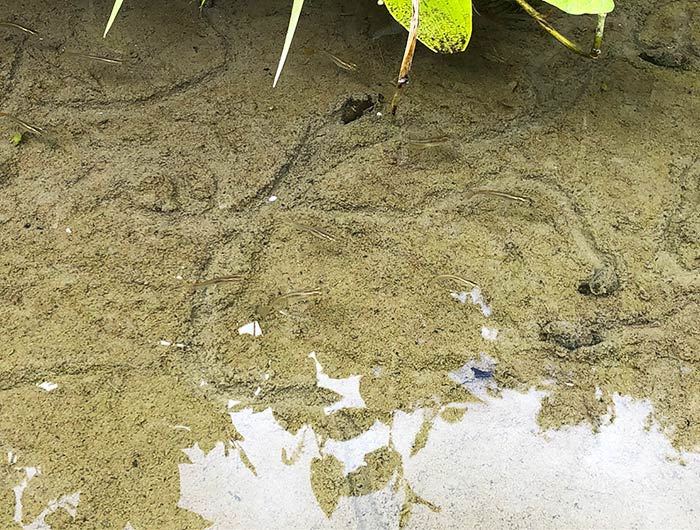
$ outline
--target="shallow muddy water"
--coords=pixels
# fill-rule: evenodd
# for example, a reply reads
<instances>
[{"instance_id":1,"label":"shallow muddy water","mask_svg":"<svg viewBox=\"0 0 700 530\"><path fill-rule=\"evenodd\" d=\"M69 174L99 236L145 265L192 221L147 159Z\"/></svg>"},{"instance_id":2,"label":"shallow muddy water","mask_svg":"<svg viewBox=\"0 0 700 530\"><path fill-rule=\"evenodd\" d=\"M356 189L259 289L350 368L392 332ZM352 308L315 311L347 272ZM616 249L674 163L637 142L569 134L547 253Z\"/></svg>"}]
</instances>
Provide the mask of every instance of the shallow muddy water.
<instances>
[{"instance_id":1,"label":"shallow muddy water","mask_svg":"<svg viewBox=\"0 0 700 530\"><path fill-rule=\"evenodd\" d=\"M110 7L108 1L0 1L0 19L32 28L39 36L0 26L1 110L45 131L25 134L18 146L9 141L22 126L0 115L0 448L7 457L1 480L0 527L34 529L468 528L698 527L700 452L700 132L700 8L692 0L625 2L609 18L603 54L596 62L572 55L526 18L481 10L467 54L440 57L419 46L411 79L394 120L386 112L406 38L376 2L307 1L287 64L277 88L271 86L289 15L287 2L218 0L199 15L196 2L127 2L106 41L101 36ZM582 43L590 38L595 20L552 15L551 21ZM359 65L346 72L320 50ZM119 65L90 58L86 54L123 60Z\"/></svg>"}]
</instances>

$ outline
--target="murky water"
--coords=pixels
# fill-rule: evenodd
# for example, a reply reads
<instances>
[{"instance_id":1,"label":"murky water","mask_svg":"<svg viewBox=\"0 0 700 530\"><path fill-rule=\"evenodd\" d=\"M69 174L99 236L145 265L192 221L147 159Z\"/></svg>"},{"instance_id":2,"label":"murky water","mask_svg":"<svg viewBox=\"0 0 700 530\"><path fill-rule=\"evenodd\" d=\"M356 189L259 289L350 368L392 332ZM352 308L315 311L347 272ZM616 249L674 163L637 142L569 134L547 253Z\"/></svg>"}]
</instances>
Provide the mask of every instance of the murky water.
<instances>
[{"instance_id":1,"label":"murky water","mask_svg":"<svg viewBox=\"0 0 700 530\"><path fill-rule=\"evenodd\" d=\"M372 2L307 2L287 67L275 91L271 82L290 7L277 1L219 2L199 14L187 1L126 6L107 41L100 39L110 2L83 1L60 7L31 0L6 6L0 18L21 22L43 38L0 27L0 73L5 111L47 131L11 144L17 122L0 121L0 161L0 448L6 455L0 499L0 527L24 529L481 528L696 528L700 435L700 339L700 163L697 5L688 0L621 5L610 18L605 54L597 61L583 61L552 41L528 19L483 13L467 54L441 58L421 48L396 120L384 112L405 43L383 8ZM324 50L359 66L355 73L340 69L324 54L303 54L302 47ZM567 34L583 35L589 20L553 17ZM83 59L86 54L123 58L121 66Z\"/></svg>"}]
</instances>

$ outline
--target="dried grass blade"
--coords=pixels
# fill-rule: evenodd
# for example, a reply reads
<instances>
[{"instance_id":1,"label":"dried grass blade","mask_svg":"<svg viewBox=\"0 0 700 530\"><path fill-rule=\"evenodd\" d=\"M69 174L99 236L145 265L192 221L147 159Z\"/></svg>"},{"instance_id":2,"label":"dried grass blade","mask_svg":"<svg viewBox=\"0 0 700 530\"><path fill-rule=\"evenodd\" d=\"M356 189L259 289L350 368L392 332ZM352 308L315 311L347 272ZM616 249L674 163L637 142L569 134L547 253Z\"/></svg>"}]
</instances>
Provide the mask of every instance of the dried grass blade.
<instances>
[{"instance_id":1,"label":"dried grass blade","mask_svg":"<svg viewBox=\"0 0 700 530\"><path fill-rule=\"evenodd\" d=\"M114 22L124 0L115 0L112 10L105 29L103 36L105 39L109 31Z\"/></svg>"},{"instance_id":2,"label":"dried grass blade","mask_svg":"<svg viewBox=\"0 0 700 530\"><path fill-rule=\"evenodd\" d=\"M294 0L290 17L289 24L282 52L273 83L273 88L276 86L284 66L296 29L303 5L304 0Z\"/></svg>"}]
</instances>

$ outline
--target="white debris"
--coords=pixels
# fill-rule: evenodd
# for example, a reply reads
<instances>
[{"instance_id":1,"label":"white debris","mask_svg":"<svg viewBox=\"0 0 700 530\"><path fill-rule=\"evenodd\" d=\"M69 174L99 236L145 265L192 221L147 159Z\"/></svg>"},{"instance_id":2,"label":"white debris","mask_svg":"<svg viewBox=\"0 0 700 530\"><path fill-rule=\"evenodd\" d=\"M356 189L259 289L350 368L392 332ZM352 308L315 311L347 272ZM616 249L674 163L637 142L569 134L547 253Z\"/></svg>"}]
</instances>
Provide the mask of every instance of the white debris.
<instances>
[{"instance_id":1,"label":"white debris","mask_svg":"<svg viewBox=\"0 0 700 530\"><path fill-rule=\"evenodd\" d=\"M266 381L270 379L270 374L268 373L267 372L264 376L264 380Z\"/></svg>"},{"instance_id":2,"label":"white debris","mask_svg":"<svg viewBox=\"0 0 700 530\"><path fill-rule=\"evenodd\" d=\"M238 400L229 399L227 404L227 408L232 408L240 404L242 402Z\"/></svg>"},{"instance_id":3,"label":"white debris","mask_svg":"<svg viewBox=\"0 0 700 530\"><path fill-rule=\"evenodd\" d=\"M268 198L268 202L274 202L279 198L275 195L273 195Z\"/></svg>"},{"instance_id":4,"label":"white debris","mask_svg":"<svg viewBox=\"0 0 700 530\"><path fill-rule=\"evenodd\" d=\"M180 274L179 273L176 277L177 280L183 280L183 276Z\"/></svg>"},{"instance_id":5,"label":"white debris","mask_svg":"<svg viewBox=\"0 0 700 530\"><path fill-rule=\"evenodd\" d=\"M71 228L69 227L65 228L66 234L70 235L72 232Z\"/></svg>"},{"instance_id":6,"label":"white debris","mask_svg":"<svg viewBox=\"0 0 700 530\"><path fill-rule=\"evenodd\" d=\"M485 302L481 290L478 286L475 286L470 293L471 299L472 304L479 305L483 315L489 317L492 313L491 309Z\"/></svg>"},{"instance_id":7,"label":"white debris","mask_svg":"<svg viewBox=\"0 0 700 530\"><path fill-rule=\"evenodd\" d=\"M191 431L193 430L189 427L184 425L176 424L178 425L170 425L170 428L176 430L182 430Z\"/></svg>"},{"instance_id":8,"label":"white debris","mask_svg":"<svg viewBox=\"0 0 700 530\"><path fill-rule=\"evenodd\" d=\"M49 381L45 381L37 384L38 387L48 392L50 392L56 389L59 385L55 383Z\"/></svg>"},{"instance_id":9,"label":"white debris","mask_svg":"<svg viewBox=\"0 0 700 530\"><path fill-rule=\"evenodd\" d=\"M491 308L485 303L480 287L476 286L469 292L464 291L460 292L454 292L450 293L451 296L461 303L467 303L467 297L470 297L471 303L475 305L479 305L482 312L486 317L491 316L492 312Z\"/></svg>"},{"instance_id":10,"label":"white debris","mask_svg":"<svg viewBox=\"0 0 700 530\"><path fill-rule=\"evenodd\" d=\"M481 334L484 339L488 341L493 341L497 340L498 332L498 330L494 328L489 328L485 326L482 326L481 330Z\"/></svg>"},{"instance_id":11,"label":"white debris","mask_svg":"<svg viewBox=\"0 0 700 530\"><path fill-rule=\"evenodd\" d=\"M260 394L261 390L261 388L259 385L254 392L254 396L256 397Z\"/></svg>"},{"instance_id":12,"label":"white debris","mask_svg":"<svg viewBox=\"0 0 700 530\"><path fill-rule=\"evenodd\" d=\"M450 295L451 296L459 302L462 303L466 303L469 292L468 294L465 290L461 292L451 292Z\"/></svg>"},{"instance_id":13,"label":"white debris","mask_svg":"<svg viewBox=\"0 0 700 530\"><path fill-rule=\"evenodd\" d=\"M186 344L184 343L175 343L174 346L182 349L186 347Z\"/></svg>"},{"instance_id":14,"label":"white debris","mask_svg":"<svg viewBox=\"0 0 700 530\"><path fill-rule=\"evenodd\" d=\"M315 363L317 375L317 385L321 388L326 388L342 396L340 400L335 403L324 408L324 413L327 415L338 410L349 408L366 408L365 403L359 392L361 375L357 375L341 379L333 379L323 372L323 369L316 356L315 352L311 352L308 357L313 359Z\"/></svg>"},{"instance_id":15,"label":"white debris","mask_svg":"<svg viewBox=\"0 0 700 530\"><path fill-rule=\"evenodd\" d=\"M253 321L238 328L239 335L247 334L255 337L260 336L263 334L262 330L259 323L257 321Z\"/></svg>"},{"instance_id":16,"label":"white debris","mask_svg":"<svg viewBox=\"0 0 700 530\"><path fill-rule=\"evenodd\" d=\"M159 342L160 345L163 346L168 347L172 345L172 343L166 340L162 340L162 338Z\"/></svg>"},{"instance_id":17,"label":"white debris","mask_svg":"<svg viewBox=\"0 0 700 530\"><path fill-rule=\"evenodd\" d=\"M200 387L203 387L208 385L208 382L204 380L201 380L199 384Z\"/></svg>"},{"instance_id":18,"label":"white debris","mask_svg":"<svg viewBox=\"0 0 700 530\"><path fill-rule=\"evenodd\" d=\"M603 396L603 392L601 388L598 386L596 386L595 391L595 396L596 400L601 401Z\"/></svg>"}]
</instances>

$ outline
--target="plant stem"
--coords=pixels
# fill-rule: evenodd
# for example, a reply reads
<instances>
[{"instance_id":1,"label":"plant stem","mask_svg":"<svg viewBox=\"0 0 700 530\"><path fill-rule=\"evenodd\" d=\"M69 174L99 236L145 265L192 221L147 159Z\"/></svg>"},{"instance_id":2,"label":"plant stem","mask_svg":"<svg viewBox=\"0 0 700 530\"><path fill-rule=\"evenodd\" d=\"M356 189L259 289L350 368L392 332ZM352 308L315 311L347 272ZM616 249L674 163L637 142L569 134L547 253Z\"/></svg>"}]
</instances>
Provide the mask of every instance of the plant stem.
<instances>
[{"instance_id":1,"label":"plant stem","mask_svg":"<svg viewBox=\"0 0 700 530\"><path fill-rule=\"evenodd\" d=\"M596 54L596 56L600 55L605 25L605 22L607 14L603 13L598 15L598 21L593 46L592 53Z\"/></svg>"},{"instance_id":2,"label":"plant stem","mask_svg":"<svg viewBox=\"0 0 700 530\"><path fill-rule=\"evenodd\" d=\"M525 0L517 0L515 1L551 35L570 50L582 56L593 59L598 58L601 52L600 47L602 43L606 14L599 14L597 27L593 45L591 51L587 52L557 31L546 19Z\"/></svg>"},{"instance_id":3,"label":"plant stem","mask_svg":"<svg viewBox=\"0 0 700 530\"><path fill-rule=\"evenodd\" d=\"M409 76L416 45L419 21L420 4L420 0L412 0L412 14L410 26L405 50L397 82L397 86L392 99L391 110L392 115L395 115L397 108L401 90L409 81Z\"/></svg>"}]
</instances>

